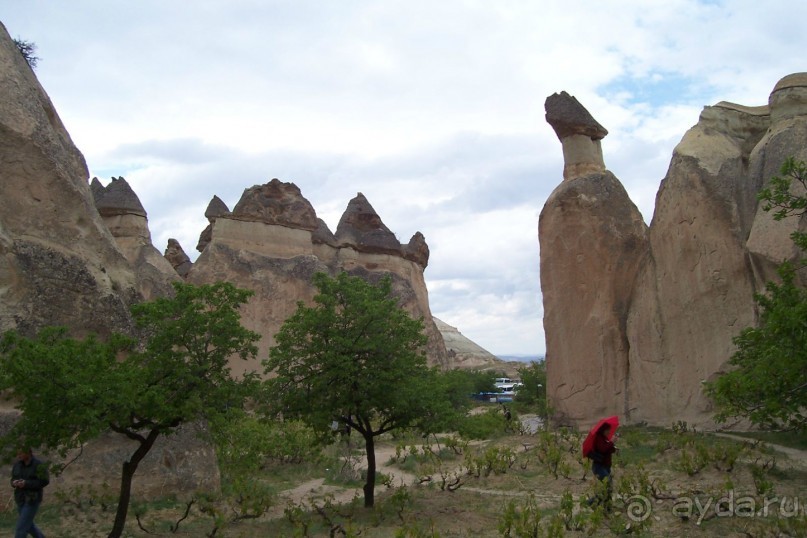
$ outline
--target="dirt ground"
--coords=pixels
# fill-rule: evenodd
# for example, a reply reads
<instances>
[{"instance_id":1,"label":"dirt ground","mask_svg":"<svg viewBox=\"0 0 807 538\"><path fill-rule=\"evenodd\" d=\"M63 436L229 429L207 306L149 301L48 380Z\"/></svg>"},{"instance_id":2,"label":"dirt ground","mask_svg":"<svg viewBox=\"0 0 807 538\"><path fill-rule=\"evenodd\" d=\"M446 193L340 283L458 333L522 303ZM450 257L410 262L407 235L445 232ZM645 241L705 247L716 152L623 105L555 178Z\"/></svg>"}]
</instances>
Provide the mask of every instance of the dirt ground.
<instances>
[{"instance_id":1,"label":"dirt ground","mask_svg":"<svg viewBox=\"0 0 807 538\"><path fill-rule=\"evenodd\" d=\"M376 486L376 511L362 509L362 485L340 486L327 483L324 476L305 480L278 493L269 510L259 518L228 523L213 535L217 537L291 536L434 537L494 537L506 535L499 527L508 508L527 516L529 503L536 507L544 530L554 517L556 522L565 497L575 500L557 536L610 536L623 534L680 538L692 536L749 537L807 536L807 451L772 445L757 444L730 434L720 434L706 445L718 450L744 447L733 471L710 464L695 472L681 471L687 450L672 448L655 453L645 446L626 447L615 463L614 496L623 498L612 515L594 526L589 522L575 531L575 517L586 515L585 500L591 493L594 482L586 461L579 458L579 436L564 437L560 445L566 467L553 475L548 469L541 443L547 440L534 429L539 423L534 416L522 416L523 431L494 441L476 441L465 447L465 455L449 458L428 479L421 468L396 461L396 444L387 439L376 446L377 471L390 479ZM182 516L175 505L166 509L152 508L143 520L145 530L139 529L134 509L128 521L126 536L208 536L211 532L211 517L195 509L175 532L163 530ZM90 538L107 536L112 516L97 506L64 506L58 523L45 520L42 526L49 537ZM510 450L512 464L506 470L473 476L468 467L468 454L481 458L492 450ZM797 513L789 512L782 517L747 517L738 508L743 499L752 497L755 503L770 499L770 511L781 510L781 499L799 502ZM646 488L633 495L618 491L626 477L639 477L633 484ZM447 475L457 479L459 486L452 491L439 485ZM12 517L0 521L0 534L11 534ZM648 438L661 440L663 434L637 432L636 437L644 442ZM761 479L770 481L770 490L763 494L756 494ZM647 482L658 486L657 496L647 494ZM301 509L293 523L288 511L290 507ZM359 452L355 462L362 467L365 459ZM628 511L646 509L637 516ZM629 435L624 435L624 443L629 445ZM697 504L686 507L689 500Z\"/></svg>"}]
</instances>

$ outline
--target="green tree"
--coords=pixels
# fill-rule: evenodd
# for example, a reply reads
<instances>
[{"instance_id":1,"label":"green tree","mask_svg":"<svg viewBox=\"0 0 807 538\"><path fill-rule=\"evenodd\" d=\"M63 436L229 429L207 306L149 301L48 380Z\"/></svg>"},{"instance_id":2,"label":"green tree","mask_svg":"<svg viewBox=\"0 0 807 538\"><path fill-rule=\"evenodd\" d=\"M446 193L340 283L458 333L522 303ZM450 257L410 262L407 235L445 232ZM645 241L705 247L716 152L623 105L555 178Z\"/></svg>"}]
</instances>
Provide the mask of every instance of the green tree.
<instances>
[{"instance_id":1,"label":"green tree","mask_svg":"<svg viewBox=\"0 0 807 538\"><path fill-rule=\"evenodd\" d=\"M271 349L269 359L265 361L266 373L271 375L263 391L271 414L277 413L287 419L299 419L314 429L323 441L328 438L334 422L358 432L364 438L367 461L367 473L364 488L364 503L367 508L373 506L376 471L374 444L376 436L399 428L412 427L426 429L438 420L436 415L447 408L444 399L431 388L436 386L435 376L427 366L423 348L426 342L422 320L416 320L400 307L396 298L391 295L391 278L386 276L376 285L343 272L333 279L320 272L313 277L318 292L311 307L299 302L297 311L285 322L276 336L276 346Z\"/></svg>"},{"instance_id":2,"label":"green tree","mask_svg":"<svg viewBox=\"0 0 807 538\"><path fill-rule=\"evenodd\" d=\"M454 369L442 371L434 369L434 388L428 389L441 396L439 401L434 402L435 406L441 406L439 411L434 407L432 417L428 424L424 424L423 428L426 433L434 433L459 430L462 424L467 418L467 413L470 408L478 403L471 399L473 395L480 392L494 391L494 374L490 372L483 372Z\"/></svg>"},{"instance_id":3,"label":"green tree","mask_svg":"<svg viewBox=\"0 0 807 538\"><path fill-rule=\"evenodd\" d=\"M245 359L256 356L259 335L241 326L238 309L252 293L226 283L198 286L176 282L174 297L162 298L133 307L133 316L145 335L145 344L134 350L132 340L116 335L104 343L93 336L80 340L71 339L64 328L48 328L31 341L13 332L5 334L0 344L2 387L11 390L23 415L4 441L9 444L22 435L32 445L66 452L110 430L136 442L136 449L122 465L118 505L110 537L119 537L123 532L128 511L132 480L138 466L160 436L172 434L183 424L214 418L242 405L254 380L253 374L236 381L230 374L228 359L235 356Z\"/></svg>"},{"instance_id":4,"label":"green tree","mask_svg":"<svg viewBox=\"0 0 807 538\"><path fill-rule=\"evenodd\" d=\"M706 385L706 391L717 406L717 420L725 421L732 417L744 417L759 426L807 431L807 315L807 290L796 285L797 266L785 261L778 270L782 283L769 282L765 285L767 294L756 294L755 299L760 308L760 326L744 329L734 340L737 349L728 362L735 368ZM792 158L786 160L781 169L781 175L773 178L767 188L759 193L765 211L775 210L774 219L779 220L792 216L801 217L807 210L807 196L793 194L792 182L800 183L802 193L807 185L807 164ZM796 231L790 237L801 250L807 249L807 234ZM799 265L804 268L803 259Z\"/></svg>"},{"instance_id":5,"label":"green tree","mask_svg":"<svg viewBox=\"0 0 807 538\"><path fill-rule=\"evenodd\" d=\"M773 177L766 188L758 193L758 199L763 202L763 210L768 211L774 210L774 219L778 221L788 217L801 217L807 210L807 196L794 194L794 189L802 192L807 192L807 163L789 157L783 164L780 170L781 175ZM807 252L807 233L795 231L790 236L798 248ZM795 189L793 187L794 182L798 185Z\"/></svg>"},{"instance_id":6,"label":"green tree","mask_svg":"<svg viewBox=\"0 0 807 538\"><path fill-rule=\"evenodd\" d=\"M516 397L516 401L518 402L536 406L540 415L545 416L547 411L546 392L546 367L544 361L533 361L526 365L518 368L518 372L523 386L519 388Z\"/></svg>"}]
</instances>

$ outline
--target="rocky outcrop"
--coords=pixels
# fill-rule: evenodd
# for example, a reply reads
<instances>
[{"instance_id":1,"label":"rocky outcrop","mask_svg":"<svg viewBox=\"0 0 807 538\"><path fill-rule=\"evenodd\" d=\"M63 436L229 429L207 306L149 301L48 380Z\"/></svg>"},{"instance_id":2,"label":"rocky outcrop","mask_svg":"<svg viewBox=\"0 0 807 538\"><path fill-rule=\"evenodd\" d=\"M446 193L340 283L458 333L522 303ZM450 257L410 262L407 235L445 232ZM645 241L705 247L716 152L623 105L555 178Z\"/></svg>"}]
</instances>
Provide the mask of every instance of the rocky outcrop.
<instances>
[{"instance_id":1,"label":"rocky outcrop","mask_svg":"<svg viewBox=\"0 0 807 538\"><path fill-rule=\"evenodd\" d=\"M137 289L144 299L148 300L172 293L170 282L178 280L178 273L167 259L153 246L147 220L147 214L138 197L123 177L113 178L105 188L97 178L92 179L91 187L96 207L104 222L114 238L119 248L130 263L135 272L137 281Z\"/></svg>"},{"instance_id":2,"label":"rocky outcrop","mask_svg":"<svg viewBox=\"0 0 807 538\"><path fill-rule=\"evenodd\" d=\"M189 282L204 283L225 280L256 292L242 313L243 325L262 334L258 357L265 357L274 342L274 335L286 319L296 310L298 301L311 302L316 292L311 279L317 271L333 275L343 270L375 282L387 273L393 277L393 291L412 315L424 319L428 341L427 356L432 364L449 365L444 342L432 319L423 272L428 261L428 248L422 235L417 232L406 246L401 245L360 192L348 205L334 235L295 185L274 179L268 183L246 189L231 213L220 212L211 223L210 240L186 277ZM235 371L262 370L258 361L253 364L236 361L232 365Z\"/></svg>"},{"instance_id":3,"label":"rocky outcrop","mask_svg":"<svg viewBox=\"0 0 807 538\"><path fill-rule=\"evenodd\" d=\"M749 107L723 102L703 110L697 125L688 131L675 149L671 163L657 195L655 213L648 229L611 172L590 172L599 165L594 150L585 151L589 164L580 168L581 157L564 168L564 180L547 200L540 218L541 274L547 343L548 394L560 420L586 423L602 415L619 414L629 421L665 425L676 419L702 425L711 423L711 405L702 392L702 383L723 371L734 349L732 340L741 329L757 322L753 293L759 292L782 260L797 256L788 233L805 227L804 219L776 222L758 205L756 195L787 157L807 158L807 79L803 73L784 78L775 87L767 106ZM567 139L585 128L574 128L574 116L552 120L567 154Z\"/></svg>"},{"instance_id":4,"label":"rocky outcrop","mask_svg":"<svg viewBox=\"0 0 807 538\"><path fill-rule=\"evenodd\" d=\"M227 206L219 197L214 195L206 210L204 215L208 220L209 224L201 233L196 248L199 252L202 252L210 241L212 236L212 227L218 217L224 215L228 215L230 212Z\"/></svg>"},{"instance_id":5,"label":"rocky outcrop","mask_svg":"<svg viewBox=\"0 0 807 538\"><path fill-rule=\"evenodd\" d=\"M554 94L546 99L545 105L547 122L551 125L562 144L564 160L564 179L584 176L591 173L595 174L604 172L605 168L601 145L601 141L608 133L575 98L564 91L559 94Z\"/></svg>"},{"instance_id":6,"label":"rocky outcrop","mask_svg":"<svg viewBox=\"0 0 807 538\"><path fill-rule=\"evenodd\" d=\"M647 229L638 210L619 181L604 168L599 139L607 133L578 102L565 93L547 98L547 117L562 142L565 157L573 156L564 169L564 180L550 195L540 215L539 236L541 247L540 275L544 306L544 322L547 350L547 380L555 408L566 417L577 419L592 414L597 416L615 409L622 411L628 376L628 359L629 347L626 337L626 326L634 279L648 251Z\"/></svg>"},{"instance_id":7,"label":"rocky outcrop","mask_svg":"<svg viewBox=\"0 0 807 538\"><path fill-rule=\"evenodd\" d=\"M180 277L185 278L193 265L190 259L187 255L179 242L173 238L169 238L167 246L164 255L165 258L171 265Z\"/></svg>"},{"instance_id":8,"label":"rocky outcrop","mask_svg":"<svg viewBox=\"0 0 807 538\"><path fill-rule=\"evenodd\" d=\"M466 337L456 328L435 317L434 322L442 337L451 363L454 368L481 370L502 369L505 363L494 355Z\"/></svg>"},{"instance_id":9,"label":"rocky outcrop","mask_svg":"<svg viewBox=\"0 0 807 538\"><path fill-rule=\"evenodd\" d=\"M88 171L83 157L72 141L47 95L4 28L0 24L0 201L0 332L14 328L29 335L46 325L65 325L78 334L92 332L107 334L112 331L130 332L132 326L128 306L139 298L134 272L96 210L88 182Z\"/></svg>"},{"instance_id":10,"label":"rocky outcrop","mask_svg":"<svg viewBox=\"0 0 807 538\"><path fill-rule=\"evenodd\" d=\"M807 161L807 73L797 73L785 77L778 82L770 95L768 107L763 107L769 110L770 126L749 154L748 176L761 183L779 174L782 163L789 157ZM797 218L793 217L775 221L770 213L757 206L747 243L753 268L758 282L774 279L776 267L784 260L795 260L800 254L790 238L793 231L807 232L807 217ZM804 191L800 184L795 184L791 187L795 193L803 195Z\"/></svg>"},{"instance_id":11,"label":"rocky outcrop","mask_svg":"<svg viewBox=\"0 0 807 538\"><path fill-rule=\"evenodd\" d=\"M89 174L82 155L74 145L51 102L4 28L0 23L0 333L13 328L30 337L44 326L65 325L75 337L92 332L104 336L114 332L132 334L134 330L129 307L152 291L165 290L170 280L161 280L162 271L148 277L149 268L135 267L139 263L159 265L159 260L142 254L150 243L143 207L122 179L105 189L99 182L88 183ZM177 485L188 491L219 484L213 450L185 434L179 442L175 439L166 440L143 462L143 470L153 478L136 478L134 491L165 494L162 488ZM108 454L124 445L118 435L116 440L103 440L87 445L81 458L68 468L84 486L90 485L86 477L98 476L98 469L104 469L103 478L91 483L100 484L110 478L109 470L119 468L122 452L111 458ZM0 403L0 422L5 434L18 415L10 401ZM55 478L51 488L71 487L64 477ZM93 192L102 199L96 208Z\"/></svg>"}]
</instances>

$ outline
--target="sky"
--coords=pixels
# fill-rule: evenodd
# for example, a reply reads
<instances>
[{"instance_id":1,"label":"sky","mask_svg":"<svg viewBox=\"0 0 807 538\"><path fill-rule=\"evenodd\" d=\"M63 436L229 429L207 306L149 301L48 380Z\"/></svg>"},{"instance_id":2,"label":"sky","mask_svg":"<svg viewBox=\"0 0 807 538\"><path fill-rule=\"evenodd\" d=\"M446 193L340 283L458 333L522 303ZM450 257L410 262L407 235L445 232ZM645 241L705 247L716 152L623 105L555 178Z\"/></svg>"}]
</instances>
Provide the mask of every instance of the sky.
<instances>
[{"instance_id":1,"label":"sky","mask_svg":"<svg viewBox=\"0 0 807 538\"><path fill-rule=\"evenodd\" d=\"M39 61L36 73L91 171L104 185L113 177L125 176L146 209L154 245L163 252L169 238L176 238L193 260L199 235L207 223L203 213L214 194L232 209L245 189L275 179L295 183L333 232L350 199L361 192L403 244L417 231L423 232L431 254L425 273L432 313L495 355L543 355L545 348L539 270L538 217L547 198L562 180L563 161L560 143L545 119L544 100L562 90L576 97L610 133L602 142L605 166L620 179L647 222L651 222L655 196L677 144L705 107L724 100L750 106L764 105L777 81L788 74L807 70L807 2L796 0L599 0L316 0L0 0L0 20L12 36L36 43Z\"/></svg>"}]
</instances>

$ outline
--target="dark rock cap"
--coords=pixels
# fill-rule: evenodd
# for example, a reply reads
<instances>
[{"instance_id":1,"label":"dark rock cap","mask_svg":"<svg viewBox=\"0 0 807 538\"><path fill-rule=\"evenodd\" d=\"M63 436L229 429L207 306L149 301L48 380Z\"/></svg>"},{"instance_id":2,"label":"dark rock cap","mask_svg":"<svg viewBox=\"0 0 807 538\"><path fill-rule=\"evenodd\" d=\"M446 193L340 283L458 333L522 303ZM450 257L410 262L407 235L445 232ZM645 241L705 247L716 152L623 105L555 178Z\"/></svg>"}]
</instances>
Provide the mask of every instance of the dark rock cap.
<instances>
[{"instance_id":1,"label":"dark rock cap","mask_svg":"<svg viewBox=\"0 0 807 538\"><path fill-rule=\"evenodd\" d=\"M180 276L184 278L188 273L192 267L192 263L190 259L184 251L180 243L175 238L169 238L167 247L164 253L164 256L174 268Z\"/></svg>"},{"instance_id":2,"label":"dark rock cap","mask_svg":"<svg viewBox=\"0 0 807 538\"><path fill-rule=\"evenodd\" d=\"M425 269L427 266L430 253L428 246L422 233L418 231L412 237L407 245L403 247L403 252L404 258L408 259L417 263Z\"/></svg>"},{"instance_id":3,"label":"dark rock cap","mask_svg":"<svg viewBox=\"0 0 807 538\"><path fill-rule=\"evenodd\" d=\"M219 217L223 215L227 215L231 212L227 206L218 196L214 195L207 207L204 216L210 221L214 220Z\"/></svg>"},{"instance_id":4,"label":"dark rock cap","mask_svg":"<svg viewBox=\"0 0 807 538\"><path fill-rule=\"evenodd\" d=\"M322 244L333 246L337 245L336 239L334 235L330 230L327 225L322 219L318 218L317 220L318 224L318 228L312 234L312 242Z\"/></svg>"},{"instance_id":5,"label":"dark rock cap","mask_svg":"<svg viewBox=\"0 0 807 538\"><path fill-rule=\"evenodd\" d=\"M147 217L147 214L138 197L123 177L116 178L112 177L110 182L105 188L96 177L94 177L90 186L94 199L96 207L101 215L105 217L128 214L132 214Z\"/></svg>"},{"instance_id":6,"label":"dark rock cap","mask_svg":"<svg viewBox=\"0 0 807 538\"><path fill-rule=\"evenodd\" d=\"M602 140L609 132L595 120L587 110L575 98L563 90L560 94L556 93L548 97L545 102L546 120L552 127L560 140L572 135L583 135L588 136L593 140Z\"/></svg>"},{"instance_id":7,"label":"dark rock cap","mask_svg":"<svg viewBox=\"0 0 807 538\"><path fill-rule=\"evenodd\" d=\"M318 227L317 217L314 209L308 200L303 197L299 188L293 183L282 182L276 178L266 184L254 186L245 190L232 212L232 217L239 220L255 221L305 230L316 231Z\"/></svg>"},{"instance_id":8,"label":"dark rock cap","mask_svg":"<svg viewBox=\"0 0 807 538\"><path fill-rule=\"evenodd\" d=\"M402 252L400 243L395 236L384 224L379 216L362 193L358 193L349 203L338 224L335 236L337 241L341 245L350 245L361 251L393 254L401 256Z\"/></svg>"}]
</instances>

